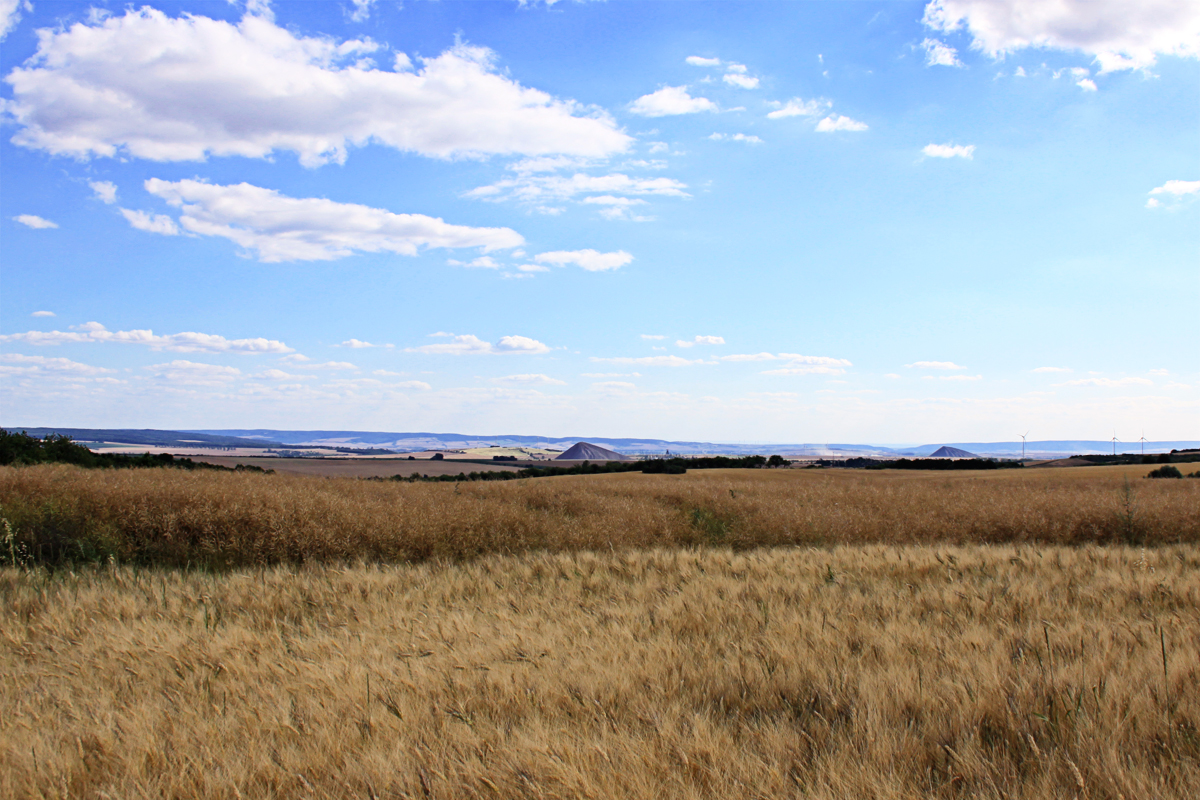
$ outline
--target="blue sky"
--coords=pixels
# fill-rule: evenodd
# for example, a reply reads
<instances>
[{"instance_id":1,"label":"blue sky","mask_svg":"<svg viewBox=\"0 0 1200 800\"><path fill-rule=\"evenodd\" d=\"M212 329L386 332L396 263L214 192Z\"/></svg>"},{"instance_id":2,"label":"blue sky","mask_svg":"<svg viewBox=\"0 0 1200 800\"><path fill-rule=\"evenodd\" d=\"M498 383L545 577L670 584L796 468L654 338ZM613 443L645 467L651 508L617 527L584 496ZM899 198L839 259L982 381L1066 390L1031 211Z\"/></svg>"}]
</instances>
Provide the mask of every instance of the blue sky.
<instances>
[{"instance_id":1,"label":"blue sky","mask_svg":"<svg viewBox=\"0 0 1200 800\"><path fill-rule=\"evenodd\" d=\"M1200 290L1200 7L1191 2L968 0L903 3L444 2L162 3L140 6L0 0L3 41L0 90L0 412L4 424L96 427L365 429L651 437L721 441L901 442L1076 438L1200 439L1200 357L1194 333Z\"/></svg>"}]
</instances>

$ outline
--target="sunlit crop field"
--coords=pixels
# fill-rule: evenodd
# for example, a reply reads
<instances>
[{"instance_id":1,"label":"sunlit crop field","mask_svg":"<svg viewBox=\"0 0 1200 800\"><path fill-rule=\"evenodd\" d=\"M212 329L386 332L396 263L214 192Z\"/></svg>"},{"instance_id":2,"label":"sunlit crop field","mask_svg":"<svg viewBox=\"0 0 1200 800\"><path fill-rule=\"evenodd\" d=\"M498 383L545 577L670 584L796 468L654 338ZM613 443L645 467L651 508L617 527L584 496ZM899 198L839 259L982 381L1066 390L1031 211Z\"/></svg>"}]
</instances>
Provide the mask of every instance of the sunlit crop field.
<instances>
[{"instance_id":1,"label":"sunlit crop field","mask_svg":"<svg viewBox=\"0 0 1200 800\"><path fill-rule=\"evenodd\" d=\"M634 473L451 484L430 484L319 478L307 476L187 472L170 470L90 470L51 465L0 469L0 504L18 539L38 560L85 559L142 564L213 567L348 560L391 563L535 551L617 550L662 546L719 546L737 549L789 545L958 543L1135 544L1200 543L1200 479L1147 480L1148 467L1036 469L975 473L866 472L859 470L704 470L676 476Z\"/></svg>"},{"instance_id":2,"label":"sunlit crop field","mask_svg":"<svg viewBox=\"0 0 1200 800\"><path fill-rule=\"evenodd\" d=\"M1200 791L1200 480L1143 480L1126 468L942 474L740 470L669 476L630 474L467 484L404 484L285 476L32 468L0 469L0 513L13 529L0 577L0 798L352 798L924 798L1191 798Z\"/></svg>"}]
</instances>

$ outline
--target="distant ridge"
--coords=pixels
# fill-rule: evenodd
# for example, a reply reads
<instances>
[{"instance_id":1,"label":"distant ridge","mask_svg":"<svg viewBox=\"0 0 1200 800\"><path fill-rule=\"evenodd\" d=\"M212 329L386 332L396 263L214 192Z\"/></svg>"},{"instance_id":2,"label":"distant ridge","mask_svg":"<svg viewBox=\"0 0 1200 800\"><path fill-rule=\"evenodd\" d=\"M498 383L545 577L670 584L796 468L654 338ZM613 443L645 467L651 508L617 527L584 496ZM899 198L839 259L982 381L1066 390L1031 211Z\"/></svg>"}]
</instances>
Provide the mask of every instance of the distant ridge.
<instances>
[{"instance_id":1,"label":"distant ridge","mask_svg":"<svg viewBox=\"0 0 1200 800\"><path fill-rule=\"evenodd\" d=\"M957 448L949 446L943 446L928 456L930 458L979 458L976 454Z\"/></svg>"},{"instance_id":2,"label":"distant ridge","mask_svg":"<svg viewBox=\"0 0 1200 800\"><path fill-rule=\"evenodd\" d=\"M619 453L597 445L580 441L561 454L557 456L555 460L619 461L627 461L631 459Z\"/></svg>"}]
</instances>

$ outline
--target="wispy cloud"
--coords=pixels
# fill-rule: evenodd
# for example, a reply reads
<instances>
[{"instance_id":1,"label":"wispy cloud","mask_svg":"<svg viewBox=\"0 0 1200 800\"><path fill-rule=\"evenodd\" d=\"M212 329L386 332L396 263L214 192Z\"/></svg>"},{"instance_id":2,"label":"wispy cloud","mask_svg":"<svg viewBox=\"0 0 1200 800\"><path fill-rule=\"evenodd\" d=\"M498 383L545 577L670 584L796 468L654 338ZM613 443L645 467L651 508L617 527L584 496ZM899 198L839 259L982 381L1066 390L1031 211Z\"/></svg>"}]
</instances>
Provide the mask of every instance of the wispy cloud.
<instances>
[{"instance_id":1,"label":"wispy cloud","mask_svg":"<svg viewBox=\"0 0 1200 800\"><path fill-rule=\"evenodd\" d=\"M448 337L451 341L406 348L405 352L448 355L500 355L541 354L551 351L548 346L532 338L521 336L506 336L499 339L494 345L473 335L434 334L431 336Z\"/></svg>"},{"instance_id":2,"label":"wispy cloud","mask_svg":"<svg viewBox=\"0 0 1200 800\"><path fill-rule=\"evenodd\" d=\"M99 322L91 322L78 326L72 326L69 331L31 331L24 333L0 335L0 341L18 341L33 345L55 345L71 343L111 343L143 345L153 350L163 350L179 352L196 352L258 354L290 353L294 350L281 342L264 338L228 339L219 335L190 332L165 335L156 335L150 330L109 331Z\"/></svg>"},{"instance_id":3,"label":"wispy cloud","mask_svg":"<svg viewBox=\"0 0 1200 800\"><path fill-rule=\"evenodd\" d=\"M36 215L26 214L21 214L11 218L15 221L21 224L34 229L55 229L59 227L57 223L48 220Z\"/></svg>"}]
</instances>

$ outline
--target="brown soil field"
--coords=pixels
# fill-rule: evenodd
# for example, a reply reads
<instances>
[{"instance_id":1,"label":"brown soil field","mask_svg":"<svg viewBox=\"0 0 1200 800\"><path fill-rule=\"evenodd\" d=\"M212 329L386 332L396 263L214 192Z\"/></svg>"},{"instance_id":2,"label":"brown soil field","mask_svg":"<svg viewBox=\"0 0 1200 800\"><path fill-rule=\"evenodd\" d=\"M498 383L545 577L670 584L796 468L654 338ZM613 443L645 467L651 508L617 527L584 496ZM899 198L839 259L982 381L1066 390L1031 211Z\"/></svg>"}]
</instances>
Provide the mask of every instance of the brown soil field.
<instances>
[{"instance_id":1,"label":"brown soil field","mask_svg":"<svg viewBox=\"0 0 1200 800\"><path fill-rule=\"evenodd\" d=\"M468 561L394 565L317 565L211 572L99 566L67 571L0 569L0 796L18 798L859 798L1193 798L1200 795L1200 553L1194 545L1156 547L875 545L732 550L722 547L489 555Z\"/></svg>"}]
</instances>

